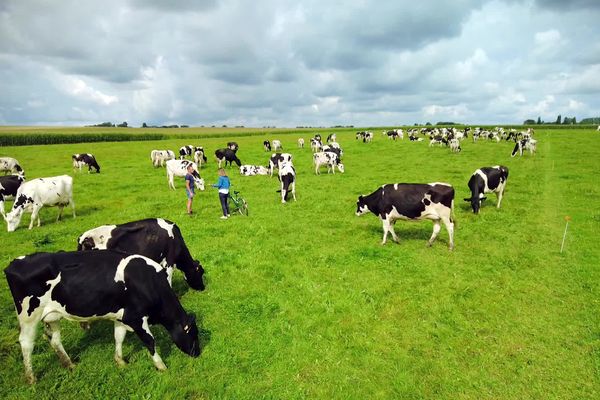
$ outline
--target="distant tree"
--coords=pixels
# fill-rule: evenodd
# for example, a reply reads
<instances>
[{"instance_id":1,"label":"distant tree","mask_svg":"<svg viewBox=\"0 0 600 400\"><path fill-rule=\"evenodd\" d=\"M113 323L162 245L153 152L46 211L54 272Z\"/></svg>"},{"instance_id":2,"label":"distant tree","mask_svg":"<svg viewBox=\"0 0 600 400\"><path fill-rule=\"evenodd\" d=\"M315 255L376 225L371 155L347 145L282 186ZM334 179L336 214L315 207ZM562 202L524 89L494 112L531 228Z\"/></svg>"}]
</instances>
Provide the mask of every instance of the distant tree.
<instances>
[{"instance_id":1,"label":"distant tree","mask_svg":"<svg viewBox=\"0 0 600 400\"><path fill-rule=\"evenodd\" d=\"M536 123L536 121L532 119L528 119L523 122L523 125L532 125Z\"/></svg>"},{"instance_id":2,"label":"distant tree","mask_svg":"<svg viewBox=\"0 0 600 400\"><path fill-rule=\"evenodd\" d=\"M576 124L577 122L576 123L576 118L575 115L572 119L571 124Z\"/></svg>"},{"instance_id":3,"label":"distant tree","mask_svg":"<svg viewBox=\"0 0 600 400\"><path fill-rule=\"evenodd\" d=\"M124 121L124 122L116 126L121 127L127 127L128 125L126 121Z\"/></svg>"},{"instance_id":4,"label":"distant tree","mask_svg":"<svg viewBox=\"0 0 600 400\"><path fill-rule=\"evenodd\" d=\"M142 128L147 128L148 127L145 121L142 125Z\"/></svg>"},{"instance_id":5,"label":"distant tree","mask_svg":"<svg viewBox=\"0 0 600 400\"><path fill-rule=\"evenodd\" d=\"M561 124L561 116L560 113L557 117L557 119L555 123L557 124Z\"/></svg>"},{"instance_id":6,"label":"distant tree","mask_svg":"<svg viewBox=\"0 0 600 400\"><path fill-rule=\"evenodd\" d=\"M541 117L539 116L538 115L537 124L542 124Z\"/></svg>"},{"instance_id":7,"label":"distant tree","mask_svg":"<svg viewBox=\"0 0 600 400\"><path fill-rule=\"evenodd\" d=\"M427 126L431 126L432 124L430 122L426 122L425 126L426 125Z\"/></svg>"}]
</instances>

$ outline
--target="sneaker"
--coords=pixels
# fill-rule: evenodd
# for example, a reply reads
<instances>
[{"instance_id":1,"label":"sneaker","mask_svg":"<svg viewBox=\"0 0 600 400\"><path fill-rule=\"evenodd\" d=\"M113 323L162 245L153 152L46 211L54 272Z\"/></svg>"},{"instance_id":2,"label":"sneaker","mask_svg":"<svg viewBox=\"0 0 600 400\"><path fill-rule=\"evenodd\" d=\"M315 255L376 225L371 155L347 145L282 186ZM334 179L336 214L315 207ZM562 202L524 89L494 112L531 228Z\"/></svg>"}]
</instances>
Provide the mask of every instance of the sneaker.
<instances>
[{"instance_id":1,"label":"sneaker","mask_svg":"<svg viewBox=\"0 0 600 400\"><path fill-rule=\"evenodd\" d=\"M229 214L227 214L228 219L231 215Z\"/></svg>"},{"instance_id":2,"label":"sneaker","mask_svg":"<svg viewBox=\"0 0 600 400\"><path fill-rule=\"evenodd\" d=\"M225 220L229 218L226 216L221 216L220 219L225 219Z\"/></svg>"}]
</instances>

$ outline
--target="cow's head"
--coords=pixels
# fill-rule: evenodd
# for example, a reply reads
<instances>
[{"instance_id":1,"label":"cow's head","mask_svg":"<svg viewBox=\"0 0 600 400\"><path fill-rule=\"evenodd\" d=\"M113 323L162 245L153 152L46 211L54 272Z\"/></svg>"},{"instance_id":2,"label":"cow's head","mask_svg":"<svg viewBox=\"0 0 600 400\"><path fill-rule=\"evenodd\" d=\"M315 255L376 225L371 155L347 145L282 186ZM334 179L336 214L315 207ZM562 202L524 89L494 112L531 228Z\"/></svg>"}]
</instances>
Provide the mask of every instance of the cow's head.
<instances>
[{"instance_id":1,"label":"cow's head","mask_svg":"<svg viewBox=\"0 0 600 400\"><path fill-rule=\"evenodd\" d=\"M181 351L193 357L198 357L200 354L200 348L198 336L198 330L195 317L193 314L186 314L182 321L174 324L169 331L172 340Z\"/></svg>"},{"instance_id":2,"label":"cow's head","mask_svg":"<svg viewBox=\"0 0 600 400\"><path fill-rule=\"evenodd\" d=\"M344 173L344 166L341 162L337 164L338 170L342 173Z\"/></svg>"},{"instance_id":3,"label":"cow's head","mask_svg":"<svg viewBox=\"0 0 600 400\"><path fill-rule=\"evenodd\" d=\"M77 251L82 251L92 250L96 248L95 240L91 237L87 236L85 237L81 236L78 238L78 242Z\"/></svg>"},{"instance_id":4,"label":"cow's head","mask_svg":"<svg viewBox=\"0 0 600 400\"><path fill-rule=\"evenodd\" d=\"M3 217L7 223L7 228L8 232L12 232L16 230L16 229L20 223L22 216L26 206L30 203L32 203L32 199L21 193L17 198L10 213Z\"/></svg>"},{"instance_id":5,"label":"cow's head","mask_svg":"<svg viewBox=\"0 0 600 400\"><path fill-rule=\"evenodd\" d=\"M469 198L464 198L464 201L470 202L471 204L472 209L475 214L478 214L480 209L481 203L481 202L487 198L483 196L479 197L474 195L475 196L473 196Z\"/></svg>"},{"instance_id":6,"label":"cow's head","mask_svg":"<svg viewBox=\"0 0 600 400\"><path fill-rule=\"evenodd\" d=\"M362 195L358 197L357 204L356 216L360 216L365 214L369 212L369 209L364 199L364 195L363 197Z\"/></svg>"},{"instance_id":7,"label":"cow's head","mask_svg":"<svg viewBox=\"0 0 600 400\"><path fill-rule=\"evenodd\" d=\"M204 270L201 264L198 260L194 260L190 266L185 270L181 270L184 272L184 276L186 281L190 287L196 290L202 291L205 289Z\"/></svg>"}]
</instances>

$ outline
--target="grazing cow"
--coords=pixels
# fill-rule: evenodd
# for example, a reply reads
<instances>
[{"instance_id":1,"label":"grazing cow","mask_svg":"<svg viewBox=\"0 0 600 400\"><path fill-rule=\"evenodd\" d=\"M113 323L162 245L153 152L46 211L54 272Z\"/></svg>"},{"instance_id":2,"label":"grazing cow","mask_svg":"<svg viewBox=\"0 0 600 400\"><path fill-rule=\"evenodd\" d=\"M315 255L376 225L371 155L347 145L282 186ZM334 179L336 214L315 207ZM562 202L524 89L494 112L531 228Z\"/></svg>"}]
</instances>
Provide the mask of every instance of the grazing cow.
<instances>
[{"instance_id":1,"label":"grazing cow","mask_svg":"<svg viewBox=\"0 0 600 400\"><path fill-rule=\"evenodd\" d=\"M370 211L379 217L383 223L383 237L382 244L386 243L388 233L391 233L394 241L399 242L393 227L397 219L412 220L431 219L434 225L432 235L428 242L429 247L433 244L441 228L440 221L445 225L449 235L449 250L454 249L454 217L453 213L454 203L454 190L452 186L446 183L415 184L399 183L395 184L385 184L372 193L366 196L358 196L356 216L360 216Z\"/></svg>"},{"instance_id":2,"label":"grazing cow","mask_svg":"<svg viewBox=\"0 0 600 400\"><path fill-rule=\"evenodd\" d=\"M442 136L440 135L436 136L434 136L430 139L429 146L431 147L436 144L448 146L448 140Z\"/></svg>"},{"instance_id":3,"label":"grazing cow","mask_svg":"<svg viewBox=\"0 0 600 400\"><path fill-rule=\"evenodd\" d=\"M24 175L16 175L0 176L0 213L5 217L4 201L16 197L19 188L25 179Z\"/></svg>"},{"instance_id":4,"label":"grazing cow","mask_svg":"<svg viewBox=\"0 0 600 400\"><path fill-rule=\"evenodd\" d=\"M299 138L297 142L298 143L298 147L303 149L304 147L305 142L303 138Z\"/></svg>"},{"instance_id":5,"label":"grazing cow","mask_svg":"<svg viewBox=\"0 0 600 400\"><path fill-rule=\"evenodd\" d=\"M90 173L93 167L97 173L100 173L100 167L97 162L94 155L89 153L83 154L73 154L72 156L73 168L81 170L84 165L88 165L88 173Z\"/></svg>"},{"instance_id":6,"label":"grazing cow","mask_svg":"<svg viewBox=\"0 0 600 400\"><path fill-rule=\"evenodd\" d=\"M320 174L320 167L326 164L327 168L327 172L335 174L335 168L337 167L340 172L344 174L344 166L341 162L339 157L337 153L330 151L324 151L324 152L313 153L313 162L315 166L315 174Z\"/></svg>"},{"instance_id":7,"label":"grazing cow","mask_svg":"<svg viewBox=\"0 0 600 400\"><path fill-rule=\"evenodd\" d=\"M334 133L327 135L326 142L328 143L337 141L336 140L336 134Z\"/></svg>"},{"instance_id":8,"label":"grazing cow","mask_svg":"<svg viewBox=\"0 0 600 400\"><path fill-rule=\"evenodd\" d=\"M186 160L169 160L166 164L166 169L169 187L175 190L174 181L174 177L185 177L187 173L187 169L188 165L192 165L193 169L192 175L194 176L194 181L196 188L202 191L205 189L204 184L204 180L200 177L196 163Z\"/></svg>"},{"instance_id":9,"label":"grazing cow","mask_svg":"<svg viewBox=\"0 0 600 400\"><path fill-rule=\"evenodd\" d=\"M263 140L263 146L265 151L270 152L271 150L271 142L270 144L269 140L265 140L264 142Z\"/></svg>"},{"instance_id":10,"label":"grazing cow","mask_svg":"<svg viewBox=\"0 0 600 400\"><path fill-rule=\"evenodd\" d=\"M320 134L315 134L314 139L318 140L318 141L322 142L322 138Z\"/></svg>"},{"instance_id":11,"label":"grazing cow","mask_svg":"<svg viewBox=\"0 0 600 400\"><path fill-rule=\"evenodd\" d=\"M186 146L182 146L179 150L180 158L180 160L183 160L186 156L190 156L190 158L193 154L195 149L195 147L191 145L184 145Z\"/></svg>"},{"instance_id":12,"label":"grazing cow","mask_svg":"<svg viewBox=\"0 0 600 400\"><path fill-rule=\"evenodd\" d=\"M273 153L269 160L269 175L272 177L274 169L276 168L280 168L280 163L284 162L288 162L291 163L292 161L292 155L288 153Z\"/></svg>"},{"instance_id":13,"label":"grazing cow","mask_svg":"<svg viewBox=\"0 0 600 400\"><path fill-rule=\"evenodd\" d=\"M282 147L281 141L277 140L274 140L272 141L273 151L279 151L283 150L283 145Z\"/></svg>"},{"instance_id":14,"label":"grazing cow","mask_svg":"<svg viewBox=\"0 0 600 400\"><path fill-rule=\"evenodd\" d=\"M0 157L0 172L4 172L6 176L7 172L14 173L22 173L23 171L17 160L11 157Z\"/></svg>"},{"instance_id":15,"label":"grazing cow","mask_svg":"<svg viewBox=\"0 0 600 400\"><path fill-rule=\"evenodd\" d=\"M495 193L497 197L497 208L500 208L502 198L505 188L509 172L507 167L503 166L496 166L492 167L483 167L475 171L472 175L468 183L468 186L471 192L471 197L463 200L470 202L474 213L478 215L482 200L486 200L485 193Z\"/></svg>"},{"instance_id":16,"label":"grazing cow","mask_svg":"<svg viewBox=\"0 0 600 400\"><path fill-rule=\"evenodd\" d=\"M269 173L269 168L263 166L249 165L244 165L240 166L240 174L246 176L264 175L268 175Z\"/></svg>"},{"instance_id":17,"label":"grazing cow","mask_svg":"<svg viewBox=\"0 0 600 400\"><path fill-rule=\"evenodd\" d=\"M171 150L152 150L151 153L151 159L154 167L164 166L166 161L170 160L175 158L175 153Z\"/></svg>"},{"instance_id":18,"label":"grazing cow","mask_svg":"<svg viewBox=\"0 0 600 400\"><path fill-rule=\"evenodd\" d=\"M331 152L336 154L340 160L342 160L341 159L343 155L343 151L339 145L336 142L332 143L333 144L323 146L323 151L326 152ZM335 143L335 147L334 145Z\"/></svg>"},{"instance_id":19,"label":"grazing cow","mask_svg":"<svg viewBox=\"0 0 600 400\"><path fill-rule=\"evenodd\" d=\"M281 183L281 193L282 203L286 203L289 194L291 191L294 201L296 201L295 191L296 175L295 169L290 161L288 162L280 162L279 167L278 177Z\"/></svg>"},{"instance_id":20,"label":"grazing cow","mask_svg":"<svg viewBox=\"0 0 600 400\"><path fill-rule=\"evenodd\" d=\"M215 156L217 160L219 169L224 161L226 167L228 162L231 167L233 161L240 167L242 163L237 157L236 152L230 148L222 148L224 149L219 149L215 151Z\"/></svg>"},{"instance_id":21,"label":"grazing cow","mask_svg":"<svg viewBox=\"0 0 600 400\"><path fill-rule=\"evenodd\" d=\"M61 219L64 207L70 204L72 208L73 217L75 218L75 206L72 193L73 178L66 175L61 176L35 179L22 183L16 194L16 199L13 205L11 212L5 216L8 232L14 231L19 226L24 211L32 212L29 229L32 229L36 217L38 222L38 227L42 224L39 216L39 212L43 206L59 206L59 211L57 221Z\"/></svg>"},{"instance_id":22,"label":"grazing cow","mask_svg":"<svg viewBox=\"0 0 600 400\"><path fill-rule=\"evenodd\" d=\"M454 152L461 152L462 149L461 148L459 139L455 138L449 141L449 146L451 151Z\"/></svg>"},{"instance_id":23,"label":"grazing cow","mask_svg":"<svg viewBox=\"0 0 600 400\"><path fill-rule=\"evenodd\" d=\"M184 273L185 279L191 288L202 291L206 288L203 277L204 271L199 261L193 259L188 249L178 226L173 222L160 218L153 218L129 222L118 225L103 225L84 232L78 239L77 251L96 250L112 250L130 254L139 254L149 258L158 263L167 270L168 281L170 285L174 266Z\"/></svg>"},{"instance_id":24,"label":"grazing cow","mask_svg":"<svg viewBox=\"0 0 600 400\"><path fill-rule=\"evenodd\" d=\"M228 142L226 147L234 151L236 153L239 148L239 146L237 142Z\"/></svg>"},{"instance_id":25,"label":"grazing cow","mask_svg":"<svg viewBox=\"0 0 600 400\"><path fill-rule=\"evenodd\" d=\"M534 139L524 139L516 141L515 146L511 154L511 157L514 157L518 152L520 157L523 155L523 150L527 150L529 151L531 155L535 155L537 146L537 141Z\"/></svg>"},{"instance_id":26,"label":"grazing cow","mask_svg":"<svg viewBox=\"0 0 600 400\"><path fill-rule=\"evenodd\" d=\"M311 150L314 152L322 151L321 150L323 146L323 145L321 141L315 137L310 139L311 145Z\"/></svg>"},{"instance_id":27,"label":"grazing cow","mask_svg":"<svg viewBox=\"0 0 600 400\"><path fill-rule=\"evenodd\" d=\"M122 352L122 344L128 330L135 332L150 353L155 367L159 370L165 370L166 366L157 352L154 338L149 328L150 324L159 324L165 327L176 346L183 352L193 357L199 356L200 350L197 327L194 315L186 313L168 282L165 269L152 260L140 255L129 255L109 250L99 250L90 252L37 253L14 259L4 271L14 302L20 327L19 341L22 349L23 359L27 381L31 384L36 383L32 365L32 355L39 321L44 322L51 346L57 354L60 362L65 368L74 368L73 364L63 347L60 336L60 320L64 319L85 322L97 319L114 320L115 353L114 358L118 365L125 365Z\"/></svg>"},{"instance_id":28,"label":"grazing cow","mask_svg":"<svg viewBox=\"0 0 600 400\"><path fill-rule=\"evenodd\" d=\"M194 152L194 156L193 158L195 163L201 168L202 164L206 164L207 162L207 158L204 151L203 147L196 147Z\"/></svg>"},{"instance_id":29,"label":"grazing cow","mask_svg":"<svg viewBox=\"0 0 600 400\"><path fill-rule=\"evenodd\" d=\"M369 143L372 141L373 137L373 133L369 131L358 131L356 135L356 139L362 139L363 143Z\"/></svg>"}]
</instances>

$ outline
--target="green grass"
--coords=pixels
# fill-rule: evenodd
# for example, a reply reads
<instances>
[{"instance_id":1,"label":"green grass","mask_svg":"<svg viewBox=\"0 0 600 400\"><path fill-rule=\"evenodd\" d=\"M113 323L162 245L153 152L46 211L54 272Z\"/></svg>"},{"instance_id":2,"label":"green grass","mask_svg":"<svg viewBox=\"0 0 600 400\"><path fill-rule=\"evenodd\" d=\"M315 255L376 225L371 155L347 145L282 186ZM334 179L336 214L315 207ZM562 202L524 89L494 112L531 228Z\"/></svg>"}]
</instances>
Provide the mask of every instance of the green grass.
<instances>
[{"instance_id":1,"label":"green grass","mask_svg":"<svg viewBox=\"0 0 600 400\"><path fill-rule=\"evenodd\" d=\"M73 174L78 217L55 223L56 209L42 209L42 227L27 231L28 214L15 233L0 232L0 265L6 265L15 257L33 252L75 249L77 235L94 226L151 217L164 217L178 223L193 255L201 260L207 272L208 286L204 293L188 289L180 272L174 275L174 287L186 309L197 313L204 351L197 360L184 355L171 342L162 326L152 327L169 370L157 373L140 341L129 333L123 351L130 364L119 369L113 361L114 344L111 323L100 322L84 333L74 322L62 321L64 349L78 362L74 371L63 370L46 340L39 334L32 362L39 382L31 388L25 383L14 306L4 278L0 283L0 398L178 398L377 399L596 399L600 397L600 281L599 260L600 205L597 175L600 165L600 136L593 130L535 130L539 145L536 157L510 158L511 143L464 142L461 154L419 143L387 141L378 129L371 145L356 142L352 131L337 132L345 152L346 174L314 176L310 151L295 148L296 137L310 138L310 133L281 136L284 146L293 153L298 174L297 203L280 204L276 177L241 177L234 168L230 172L234 188L241 191L250 204L250 216L221 221L217 192L210 188L196 196L194 218L186 217L183 180L177 181L178 191L168 191L165 170L151 168L150 149L176 149L190 141L207 148L211 163L201 173L208 183L217 182L216 166L210 156L229 139L173 140L150 142L4 147L0 153L18 158L29 177ZM449 253L444 228L432 248L425 247L433 226L427 221L395 224L401 243L381 246L381 222L373 215L354 217L356 198L385 183L447 181L456 188L456 250ZM511 169L502 208L496 211L492 195L477 217L468 210L466 181L477 167L499 164ZM266 164L260 137L237 137L242 163ZM70 155L77 152L94 152L102 168L102 174L71 173ZM572 216L564 253L559 253L566 215Z\"/></svg>"}]
</instances>

